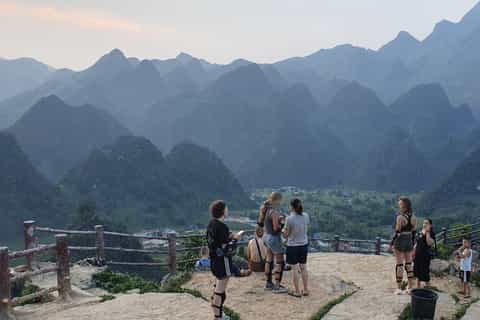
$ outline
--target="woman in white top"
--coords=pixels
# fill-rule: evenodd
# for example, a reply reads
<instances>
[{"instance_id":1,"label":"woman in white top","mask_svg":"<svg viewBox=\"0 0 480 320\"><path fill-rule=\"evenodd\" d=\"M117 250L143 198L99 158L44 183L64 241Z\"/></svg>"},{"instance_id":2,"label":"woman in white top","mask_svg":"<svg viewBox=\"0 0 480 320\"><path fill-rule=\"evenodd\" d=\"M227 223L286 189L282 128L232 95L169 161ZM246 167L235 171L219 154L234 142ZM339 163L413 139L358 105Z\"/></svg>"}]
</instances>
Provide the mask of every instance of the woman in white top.
<instances>
[{"instance_id":1,"label":"woman in white top","mask_svg":"<svg viewBox=\"0 0 480 320\"><path fill-rule=\"evenodd\" d=\"M309 215L303 211L303 205L299 199L293 199L290 203L291 214L286 220L284 234L287 239L287 248L286 253L287 259L287 263L292 266L293 272L293 282L295 291L288 293L294 297L309 296L308 281L308 274L306 266L308 251L308 235ZM303 285L303 294L299 288L299 274L301 274Z\"/></svg>"}]
</instances>

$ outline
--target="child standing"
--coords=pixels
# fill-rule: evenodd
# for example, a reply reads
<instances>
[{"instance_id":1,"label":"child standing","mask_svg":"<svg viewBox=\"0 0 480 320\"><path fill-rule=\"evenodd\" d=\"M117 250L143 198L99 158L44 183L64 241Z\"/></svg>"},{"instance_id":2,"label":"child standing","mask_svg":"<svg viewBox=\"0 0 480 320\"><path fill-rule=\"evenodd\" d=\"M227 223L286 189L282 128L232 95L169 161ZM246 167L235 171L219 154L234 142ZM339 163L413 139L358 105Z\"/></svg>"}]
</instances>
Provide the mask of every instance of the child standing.
<instances>
[{"instance_id":1,"label":"child standing","mask_svg":"<svg viewBox=\"0 0 480 320\"><path fill-rule=\"evenodd\" d=\"M229 278L233 275L232 266L232 254L229 247L233 240L239 240L242 235L242 231L235 235L230 232L228 226L223 222L228 213L228 209L224 201L218 200L212 203L210 207L212 218L207 228L207 239L211 263L211 270L216 279L213 294L211 298L211 304L215 319L231 319L223 314L223 306L226 299L226 290Z\"/></svg>"},{"instance_id":2,"label":"child standing","mask_svg":"<svg viewBox=\"0 0 480 320\"><path fill-rule=\"evenodd\" d=\"M460 260L460 278L463 285L463 291L458 293L465 295L465 298L470 298L471 289L470 286L470 282L472 267L472 253L470 241L468 238L464 238L462 245L457 252L457 256Z\"/></svg>"}]
</instances>

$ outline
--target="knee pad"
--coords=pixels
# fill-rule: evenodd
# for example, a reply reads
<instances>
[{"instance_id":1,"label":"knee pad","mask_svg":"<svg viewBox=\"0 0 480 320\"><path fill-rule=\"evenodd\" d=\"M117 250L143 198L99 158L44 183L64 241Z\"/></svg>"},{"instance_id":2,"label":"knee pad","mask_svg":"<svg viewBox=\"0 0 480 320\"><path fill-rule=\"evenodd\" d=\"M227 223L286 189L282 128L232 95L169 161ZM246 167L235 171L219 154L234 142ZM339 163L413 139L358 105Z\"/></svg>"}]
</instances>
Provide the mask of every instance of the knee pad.
<instances>
[{"instance_id":1,"label":"knee pad","mask_svg":"<svg viewBox=\"0 0 480 320\"><path fill-rule=\"evenodd\" d=\"M396 267L396 279L397 283L401 283L403 280L403 275L404 265L402 264L397 264Z\"/></svg>"},{"instance_id":2,"label":"knee pad","mask_svg":"<svg viewBox=\"0 0 480 320\"><path fill-rule=\"evenodd\" d=\"M277 263L276 265L275 274L275 280L279 281L280 282L282 281L284 269L285 269L285 262L282 261L281 263Z\"/></svg>"},{"instance_id":3,"label":"knee pad","mask_svg":"<svg viewBox=\"0 0 480 320\"><path fill-rule=\"evenodd\" d=\"M214 295L211 297L212 301L211 306L219 311L218 315L216 312L215 317L216 318L223 318L223 308L226 298L226 294L225 292L221 293L214 291ZM219 297L220 299L219 304L215 303L217 302L215 298L215 297Z\"/></svg>"},{"instance_id":4,"label":"knee pad","mask_svg":"<svg viewBox=\"0 0 480 320\"><path fill-rule=\"evenodd\" d=\"M405 264L405 271L407 272L407 276L409 280L410 279L414 278L414 274L412 266L412 263L410 262L406 263Z\"/></svg>"},{"instance_id":5,"label":"knee pad","mask_svg":"<svg viewBox=\"0 0 480 320\"><path fill-rule=\"evenodd\" d=\"M266 264L265 273L267 277L267 281L270 282L272 282L272 278L273 268L274 264L273 261L267 261Z\"/></svg>"}]
</instances>

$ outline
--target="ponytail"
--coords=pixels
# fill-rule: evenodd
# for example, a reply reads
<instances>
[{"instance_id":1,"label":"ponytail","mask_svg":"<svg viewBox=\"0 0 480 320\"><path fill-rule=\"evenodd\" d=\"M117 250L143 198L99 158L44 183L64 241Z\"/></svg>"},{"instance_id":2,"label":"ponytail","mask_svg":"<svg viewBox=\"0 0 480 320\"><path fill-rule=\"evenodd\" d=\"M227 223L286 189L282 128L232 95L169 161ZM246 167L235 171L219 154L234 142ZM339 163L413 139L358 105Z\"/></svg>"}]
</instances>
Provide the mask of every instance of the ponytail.
<instances>
[{"instance_id":1,"label":"ponytail","mask_svg":"<svg viewBox=\"0 0 480 320\"><path fill-rule=\"evenodd\" d=\"M303 213L303 206L301 200L297 198L291 200L290 205L295 212L299 215L302 215Z\"/></svg>"},{"instance_id":2,"label":"ponytail","mask_svg":"<svg viewBox=\"0 0 480 320\"><path fill-rule=\"evenodd\" d=\"M259 214L259 218L257 222L257 226L263 227L268 211L272 206L274 201L282 200L282 196L280 192L272 192L268 199L264 202L260 208Z\"/></svg>"}]
</instances>

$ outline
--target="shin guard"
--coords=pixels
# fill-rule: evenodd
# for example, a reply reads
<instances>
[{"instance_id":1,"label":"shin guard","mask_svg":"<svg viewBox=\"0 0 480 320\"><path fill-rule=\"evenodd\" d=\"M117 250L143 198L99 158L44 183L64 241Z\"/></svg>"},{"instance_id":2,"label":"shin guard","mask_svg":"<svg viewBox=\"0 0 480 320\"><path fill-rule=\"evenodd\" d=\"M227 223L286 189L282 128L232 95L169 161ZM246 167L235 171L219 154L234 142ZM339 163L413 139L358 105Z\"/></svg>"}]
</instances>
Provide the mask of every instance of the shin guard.
<instances>
[{"instance_id":1,"label":"shin guard","mask_svg":"<svg viewBox=\"0 0 480 320\"><path fill-rule=\"evenodd\" d=\"M396 282L398 283L402 283L403 279L404 264L397 264L396 267Z\"/></svg>"},{"instance_id":2,"label":"shin guard","mask_svg":"<svg viewBox=\"0 0 480 320\"><path fill-rule=\"evenodd\" d=\"M414 273L412 265L412 262L409 262L405 263L405 270L407 274L408 279L413 279L414 277Z\"/></svg>"}]
</instances>

